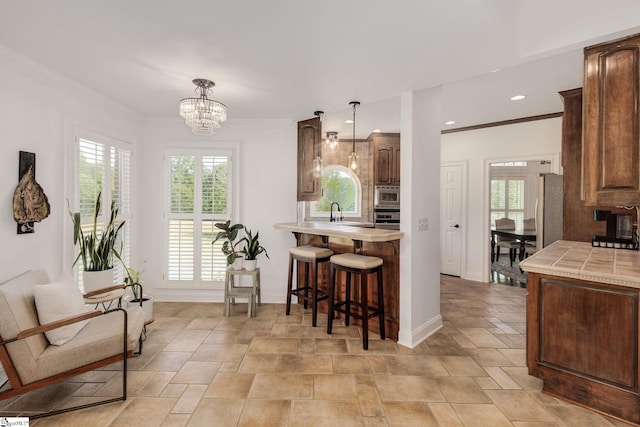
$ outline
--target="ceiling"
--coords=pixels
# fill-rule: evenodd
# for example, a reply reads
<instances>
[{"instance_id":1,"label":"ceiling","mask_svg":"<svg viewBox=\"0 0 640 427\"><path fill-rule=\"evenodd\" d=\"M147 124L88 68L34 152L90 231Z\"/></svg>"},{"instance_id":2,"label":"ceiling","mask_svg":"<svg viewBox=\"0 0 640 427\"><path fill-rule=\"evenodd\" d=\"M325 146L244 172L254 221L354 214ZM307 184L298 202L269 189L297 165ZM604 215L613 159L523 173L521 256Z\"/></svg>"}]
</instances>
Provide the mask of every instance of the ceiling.
<instances>
[{"instance_id":1,"label":"ceiling","mask_svg":"<svg viewBox=\"0 0 640 427\"><path fill-rule=\"evenodd\" d=\"M299 120L312 117L315 110L325 110L324 131L337 130L340 138L351 137L351 126L343 122L353 114L349 102L356 99L362 103L357 112L357 137L366 137L374 127L389 132L399 131L401 93L441 86L443 120L455 120L458 127L562 111L557 91L581 86L583 46L640 31L634 19L640 12L640 6L636 0L615 0L616 9L598 0L531 0L449 0L445 2L414 0L391 2L384 0L328 0L313 3L303 0L188 0L183 2L150 0L94 2L83 0L4 0L0 17L0 44L37 64L103 94L145 118L177 117L177 101L193 95L192 78L206 78L216 82L213 98L228 105L230 119L282 119ZM528 97L516 103L507 99L518 92ZM574 17L579 6L580 20Z\"/></svg>"}]
</instances>

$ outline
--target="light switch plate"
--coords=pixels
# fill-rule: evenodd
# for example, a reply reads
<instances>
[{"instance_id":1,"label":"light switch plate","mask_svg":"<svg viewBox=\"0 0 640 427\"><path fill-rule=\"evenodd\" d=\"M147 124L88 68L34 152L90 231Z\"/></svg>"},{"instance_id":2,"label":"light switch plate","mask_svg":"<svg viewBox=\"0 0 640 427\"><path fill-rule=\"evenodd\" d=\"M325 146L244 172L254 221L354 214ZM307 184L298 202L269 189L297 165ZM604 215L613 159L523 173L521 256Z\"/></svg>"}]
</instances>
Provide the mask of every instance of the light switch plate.
<instances>
[{"instance_id":1,"label":"light switch plate","mask_svg":"<svg viewBox=\"0 0 640 427\"><path fill-rule=\"evenodd\" d=\"M418 231L423 231L428 230L428 218L419 218L418 221Z\"/></svg>"}]
</instances>

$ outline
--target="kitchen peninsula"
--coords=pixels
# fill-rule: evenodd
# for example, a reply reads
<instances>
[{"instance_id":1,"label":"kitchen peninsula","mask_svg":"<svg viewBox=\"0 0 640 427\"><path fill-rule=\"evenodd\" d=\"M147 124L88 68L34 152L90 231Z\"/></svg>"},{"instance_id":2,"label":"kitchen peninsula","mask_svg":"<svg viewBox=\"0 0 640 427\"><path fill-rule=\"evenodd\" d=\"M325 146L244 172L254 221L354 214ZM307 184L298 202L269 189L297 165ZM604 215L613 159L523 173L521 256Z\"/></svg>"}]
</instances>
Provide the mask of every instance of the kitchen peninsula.
<instances>
[{"instance_id":1,"label":"kitchen peninsula","mask_svg":"<svg viewBox=\"0 0 640 427\"><path fill-rule=\"evenodd\" d=\"M527 329L527 363L529 374L543 380L543 391L550 394L640 426L640 361L639 354L640 332L639 302L640 296L640 253L634 250L594 247L588 242L558 241L521 262L521 268L528 272Z\"/></svg>"},{"instance_id":2,"label":"kitchen peninsula","mask_svg":"<svg viewBox=\"0 0 640 427\"><path fill-rule=\"evenodd\" d=\"M311 245L330 248L335 254L346 253L355 253L383 258L383 276L386 332L388 338L397 341L399 329L399 240L405 235L402 231L394 230L367 228L326 222L274 223L274 229L292 232L296 240L296 246ZM328 285L328 279L325 272L320 272L319 277L319 286L325 289ZM379 327L377 319L370 319L370 330L379 333ZM319 304L319 311L325 313L329 310L325 300ZM372 303L378 297L374 293Z\"/></svg>"}]
</instances>

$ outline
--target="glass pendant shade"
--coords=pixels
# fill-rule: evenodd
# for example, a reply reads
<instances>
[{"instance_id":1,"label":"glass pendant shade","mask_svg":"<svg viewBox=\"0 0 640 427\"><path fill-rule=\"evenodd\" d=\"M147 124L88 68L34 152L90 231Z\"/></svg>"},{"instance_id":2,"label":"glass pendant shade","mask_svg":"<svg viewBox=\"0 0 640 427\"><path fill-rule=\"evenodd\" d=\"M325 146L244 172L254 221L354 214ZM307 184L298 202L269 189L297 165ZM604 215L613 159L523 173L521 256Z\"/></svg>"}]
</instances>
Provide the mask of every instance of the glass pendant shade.
<instances>
[{"instance_id":1,"label":"glass pendant shade","mask_svg":"<svg viewBox=\"0 0 640 427\"><path fill-rule=\"evenodd\" d=\"M353 108L352 132L352 152L348 159L348 166L352 171L356 171L358 167L358 159L356 154L355 143L355 131L356 107L361 103L357 101L351 101L350 104Z\"/></svg>"},{"instance_id":2,"label":"glass pendant shade","mask_svg":"<svg viewBox=\"0 0 640 427\"><path fill-rule=\"evenodd\" d=\"M313 177L317 179L322 177L323 169L323 162L320 156L317 156L313 161Z\"/></svg>"},{"instance_id":3,"label":"glass pendant shade","mask_svg":"<svg viewBox=\"0 0 640 427\"><path fill-rule=\"evenodd\" d=\"M358 166L357 160L357 156L355 152L352 152L348 160L349 166L353 171L357 170Z\"/></svg>"},{"instance_id":4,"label":"glass pendant shade","mask_svg":"<svg viewBox=\"0 0 640 427\"><path fill-rule=\"evenodd\" d=\"M182 99L179 103L179 113L181 117L185 119L185 123L191 128L193 133L197 135L213 135L216 131L227 118L227 107L223 104L207 97L212 94L211 88L216 84L214 82L204 79L195 79L192 81L196 86L196 93L200 96L197 98L188 98Z\"/></svg>"}]
</instances>

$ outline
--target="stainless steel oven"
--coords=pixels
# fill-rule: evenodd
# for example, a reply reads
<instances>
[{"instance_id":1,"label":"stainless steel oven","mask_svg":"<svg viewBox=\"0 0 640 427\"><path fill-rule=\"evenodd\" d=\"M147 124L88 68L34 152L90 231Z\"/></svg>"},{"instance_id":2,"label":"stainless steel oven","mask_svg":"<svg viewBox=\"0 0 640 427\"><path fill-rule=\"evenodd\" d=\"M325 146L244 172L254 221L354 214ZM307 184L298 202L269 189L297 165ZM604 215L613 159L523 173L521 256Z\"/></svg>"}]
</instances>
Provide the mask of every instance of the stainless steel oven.
<instances>
[{"instance_id":1,"label":"stainless steel oven","mask_svg":"<svg viewBox=\"0 0 640 427\"><path fill-rule=\"evenodd\" d=\"M375 228L398 230L400 229L400 214L399 210L374 210L374 224Z\"/></svg>"},{"instance_id":2,"label":"stainless steel oven","mask_svg":"<svg viewBox=\"0 0 640 427\"><path fill-rule=\"evenodd\" d=\"M400 186L375 186L374 201L374 209L400 210Z\"/></svg>"}]
</instances>

